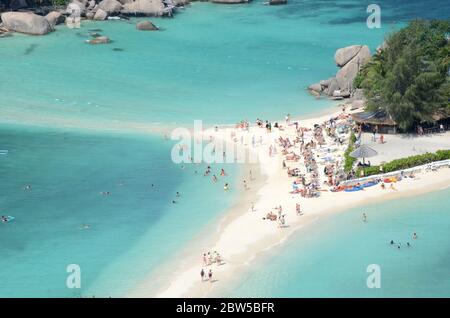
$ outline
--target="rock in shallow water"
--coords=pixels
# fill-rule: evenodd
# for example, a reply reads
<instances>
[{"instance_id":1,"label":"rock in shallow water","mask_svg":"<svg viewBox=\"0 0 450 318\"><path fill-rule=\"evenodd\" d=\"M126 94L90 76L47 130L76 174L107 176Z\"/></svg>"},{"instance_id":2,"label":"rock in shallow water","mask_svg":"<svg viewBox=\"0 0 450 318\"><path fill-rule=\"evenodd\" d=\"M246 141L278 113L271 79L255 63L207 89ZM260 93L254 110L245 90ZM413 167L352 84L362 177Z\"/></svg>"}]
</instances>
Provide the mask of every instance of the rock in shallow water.
<instances>
[{"instance_id":1,"label":"rock in shallow water","mask_svg":"<svg viewBox=\"0 0 450 318\"><path fill-rule=\"evenodd\" d=\"M269 3L269 5L282 5L287 4L287 0L270 0Z\"/></svg>"},{"instance_id":2,"label":"rock in shallow water","mask_svg":"<svg viewBox=\"0 0 450 318\"><path fill-rule=\"evenodd\" d=\"M37 15L33 13L25 12L6 12L1 14L1 19L5 28L11 31L28 34L35 35L44 35L54 30L48 21L44 17Z\"/></svg>"},{"instance_id":3,"label":"rock in shallow water","mask_svg":"<svg viewBox=\"0 0 450 318\"><path fill-rule=\"evenodd\" d=\"M156 26L150 21L141 21L136 24L136 27L138 30L149 31L159 30L160 29Z\"/></svg>"},{"instance_id":4,"label":"rock in shallow water","mask_svg":"<svg viewBox=\"0 0 450 318\"><path fill-rule=\"evenodd\" d=\"M110 39L108 37L104 36L101 36L94 38L90 40L85 41L90 44L106 44L110 43Z\"/></svg>"}]
</instances>

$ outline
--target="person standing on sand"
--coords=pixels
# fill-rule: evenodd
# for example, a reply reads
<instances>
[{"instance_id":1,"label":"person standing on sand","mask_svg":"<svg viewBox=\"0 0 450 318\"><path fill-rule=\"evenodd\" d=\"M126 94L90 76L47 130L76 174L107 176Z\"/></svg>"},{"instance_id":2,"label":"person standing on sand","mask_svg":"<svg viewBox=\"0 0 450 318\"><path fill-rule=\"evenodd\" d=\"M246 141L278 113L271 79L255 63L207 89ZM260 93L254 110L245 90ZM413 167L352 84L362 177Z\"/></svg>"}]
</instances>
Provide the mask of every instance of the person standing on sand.
<instances>
[{"instance_id":1,"label":"person standing on sand","mask_svg":"<svg viewBox=\"0 0 450 318\"><path fill-rule=\"evenodd\" d=\"M207 258L206 254L203 254L203 265L206 266L208 265Z\"/></svg>"},{"instance_id":2,"label":"person standing on sand","mask_svg":"<svg viewBox=\"0 0 450 318\"><path fill-rule=\"evenodd\" d=\"M205 273L203 268L202 268L200 273L201 277L201 280L203 283L204 279Z\"/></svg>"},{"instance_id":3,"label":"person standing on sand","mask_svg":"<svg viewBox=\"0 0 450 318\"><path fill-rule=\"evenodd\" d=\"M296 203L296 211L297 215L301 215L301 207L299 203Z\"/></svg>"},{"instance_id":4,"label":"person standing on sand","mask_svg":"<svg viewBox=\"0 0 450 318\"><path fill-rule=\"evenodd\" d=\"M213 282L212 279L213 274L211 269L210 268L208 275L208 277L211 284Z\"/></svg>"}]
</instances>

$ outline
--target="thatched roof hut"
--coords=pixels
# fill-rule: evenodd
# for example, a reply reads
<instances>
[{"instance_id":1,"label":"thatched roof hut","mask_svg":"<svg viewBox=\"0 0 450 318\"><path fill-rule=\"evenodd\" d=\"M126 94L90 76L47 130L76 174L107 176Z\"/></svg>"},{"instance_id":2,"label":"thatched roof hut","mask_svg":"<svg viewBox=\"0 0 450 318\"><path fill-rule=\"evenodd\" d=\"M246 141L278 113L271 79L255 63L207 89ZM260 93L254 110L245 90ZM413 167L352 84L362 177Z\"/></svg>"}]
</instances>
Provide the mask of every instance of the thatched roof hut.
<instances>
[{"instance_id":1,"label":"thatched roof hut","mask_svg":"<svg viewBox=\"0 0 450 318\"><path fill-rule=\"evenodd\" d=\"M397 124L387 112L381 109L375 111L366 111L355 113L351 115L354 121L358 124L362 126L364 130L369 131L373 131L375 129L381 133L397 133Z\"/></svg>"}]
</instances>

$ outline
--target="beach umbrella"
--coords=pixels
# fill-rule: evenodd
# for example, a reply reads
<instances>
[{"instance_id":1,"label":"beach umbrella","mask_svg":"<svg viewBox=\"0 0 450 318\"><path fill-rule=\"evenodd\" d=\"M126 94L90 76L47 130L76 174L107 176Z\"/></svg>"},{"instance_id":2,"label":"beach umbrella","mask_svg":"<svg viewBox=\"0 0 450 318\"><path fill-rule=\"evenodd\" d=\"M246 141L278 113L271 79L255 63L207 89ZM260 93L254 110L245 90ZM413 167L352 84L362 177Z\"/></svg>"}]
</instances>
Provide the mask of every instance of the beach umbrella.
<instances>
[{"instance_id":1,"label":"beach umbrella","mask_svg":"<svg viewBox=\"0 0 450 318\"><path fill-rule=\"evenodd\" d=\"M362 145L350 153L350 156L356 158L363 158L363 162L364 164L364 159L367 158L375 156L378 154L375 150L364 144Z\"/></svg>"}]
</instances>

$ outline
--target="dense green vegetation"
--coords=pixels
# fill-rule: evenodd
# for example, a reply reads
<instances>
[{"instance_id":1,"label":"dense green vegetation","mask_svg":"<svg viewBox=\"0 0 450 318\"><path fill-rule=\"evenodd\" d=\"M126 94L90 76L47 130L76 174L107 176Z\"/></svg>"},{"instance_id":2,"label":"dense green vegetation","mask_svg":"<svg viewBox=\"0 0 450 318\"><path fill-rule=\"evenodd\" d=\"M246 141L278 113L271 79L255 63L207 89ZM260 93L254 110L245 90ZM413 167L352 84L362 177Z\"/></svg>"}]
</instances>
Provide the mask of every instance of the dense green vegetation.
<instances>
[{"instance_id":1,"label":"dense green vegetation","mask_svg":"<svg viewBox=\"0 0 450 318\"><path fill-rule=\"evenodd\" d=\"M354 86L363 89L368 101L368 110L375 110L381 108L385 109L399 125L401 130L410 130L420 123L433 122L432 115L439 111L450 111L450 82L449 78L450 64L450 21L429 21L417 20L412 22L405 28L388 36L383 49L376 53L364 67L355 79Z\"/></svg>"},{"instance_id":2,"label":"dense green vegetation","mask_svg":"<svg viewBox=\"0 0 450 318\"><path fill-rule=\"evenodd\" d=\"M429 153L398 159L389 162L382 165L384 173L410 168L438 161L450 159L450 150L439 150L435 153ZM360 174L362 168L364 171L364 175L367 176L378 174L380 173L380 166L372 166L370 167L358 168L357 175L361 175Z\"/></svg>"},{"instance_id":3,"label":"dense green vegetation","mask_svg":"<svg viewBox=\"0 0 450 318\"><path fill-rule=\"evenodd\" d=\"M350 172L352 169L354 164L357 159L349 155L354 149L354 145L356 141L356 137L354 133L352 131L350 137L349 141L349 145L347 149L344 154L344 160L345 158L344 167L344 171L346 172Z\"/></svg>"}]
</instances>

